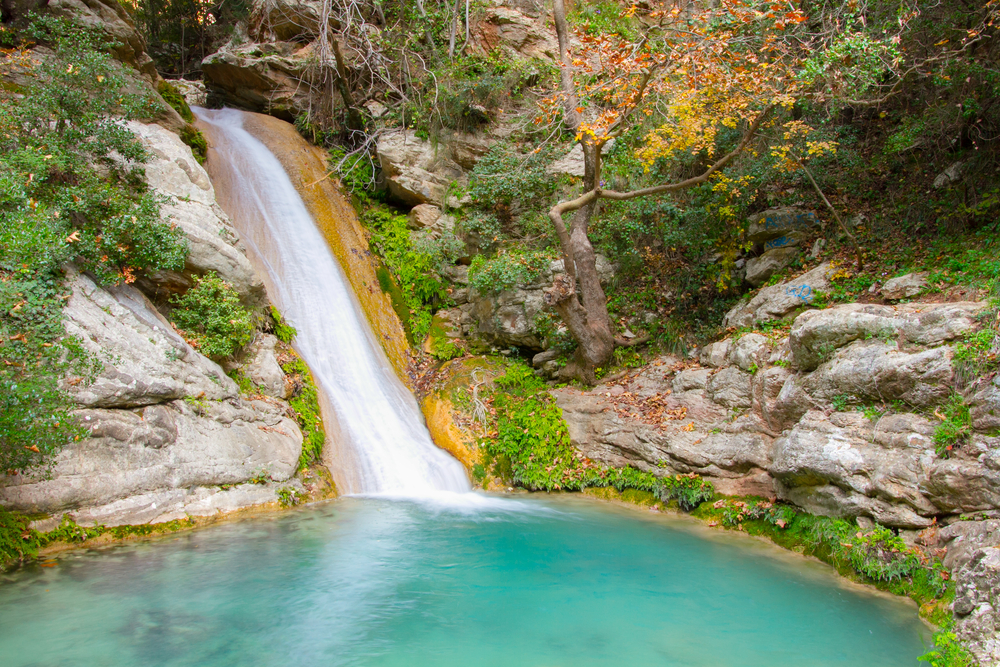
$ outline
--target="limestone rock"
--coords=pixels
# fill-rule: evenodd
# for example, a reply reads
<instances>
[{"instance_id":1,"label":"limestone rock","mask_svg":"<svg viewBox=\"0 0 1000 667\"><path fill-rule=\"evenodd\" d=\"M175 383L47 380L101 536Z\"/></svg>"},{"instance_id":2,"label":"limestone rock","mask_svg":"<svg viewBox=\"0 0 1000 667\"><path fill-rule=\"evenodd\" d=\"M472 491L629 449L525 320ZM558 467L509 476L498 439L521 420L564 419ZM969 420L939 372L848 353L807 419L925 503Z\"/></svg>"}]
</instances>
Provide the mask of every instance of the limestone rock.
<instances>
[{"instance_id":1,"label":"limestone rock","mask_svg":"<svg viewBox=\"0 0 1000 667\"><path fill-rule=\"evenodd\" d=\"M827 262L796 278L763 289L748 302L740 303L726 314L723 323L723 327L746 327L758 322L782 318L798 308L809 306L813 300L816 292L829 289L831 276L835 273L834 267Z\"/></svg>"},{"instance_id":2,"label":"limestone rock","mask_svg":"<svg viewBox=\"0 0 1000 667\"><path fill-rule=\"evenodd\" d=\"M390 193L396 198L409 205L430 204L443 205L448 187L453 181L463 179L466 170L471 169L482 155L488 151L491 142L468 134L456 133L445 134L436 144L418 137L414 130L398 130L381 134L377 146L377 155Z\"/></svg>"},{"instance_id":3,"label":"limestone rock","mask_svg":"<svg viewBox=\"0 0 1000 667\"><path fill-rule=\"evenodd\" d=\"M677 394L693 390L705 390L712 373L711 369L703 368L697 369L685 369L676 374L671 385L672 391Z\"/></svg>"},{"instance_id":4,"label":"limestone rock","mask_svg":"<svg viewBox=\"0 0 1000 667\"><path fill-rule=\"evenodd\" d=\"M763 366L762 352L768 347L768 339L761 334L752 333L741 336L735 343L729 354L730 361L742 370L750 372L757 367Z\"/></svg>"},{"instance_id":5,"label":"limestone rock","mask_svg":"<svg viewBox=\"0 0 1000 667\"><path fill-rule=\"evenodd\" d=\"M554 32L546 23L547 17L542 5L531 0L514 3L503 0L490 0L486 5L483 18L474 24L472 31L475 49L484 54L489 54L500 48L527 58L538 58L551 61L558 60L558 44Z\"/></svg>"},{"instance_id":6,"label":"limestone rock","mask_svg":"<svg viewBox=\"0 0 1000 667\"><path fill-rule=\"evenodd\" d=\"M792 207L785 207L772 209L750 216L747 221L746 239L752 243L759 245L775 239L779 239L791 233L810 230L819 225L819 219L815 212Z\"/></svg>"},{"instance_id":7,"label":"limestone rock","mask_svg":"<svg viewBox=\"0 0 1000 667\"><path fill-rule=\"evenodd\" d=\"M973 428L979 431L992 431L1000 429L1000 376L995 376L991 381L978 389L970 401L972 422Z\"/></svg>"},{"instance_id":8,"label":"limestone rock","mask_svg":"<svg viewBox=\"0 0 1000 667\"><path fill-rule=\"evenodd\" d=\"M285 375L277 360L275 349L278 341L275 336L268 334L262 334L251 344L247 355L250 360L247 366L247 376L256 384L261 387L261 391L265 395L283 399L289 398L291 389L285 382Z\"/></svg>"},{"instance_id":9,"label":"limestone rock","mask_svg":"<svg viewBox=\"0 0 1000 667\"><path fill-rule=\"evenodd\" d=\"M85 349L103 366L93 383L70 377L62 384L78 404L93 407L135 407L189 396L214 400L236 397L238 387L217 365L191 348L138 290L125 285L103 290L85 275L71 276L71 295L64 309L65 327L68 334L77 338Z\"/></svg>"},{"instance_id":10,"label":"limestone rock","mask_svg":"<svg viewBox=\"0 0 1000 667\"><path fill-rule=\"evenodd\" d=\"M805 370L813 370L824 360L829 359L834 351L853 341L860 339L901 340L917 345L937 345L960 337L975 326L977 314L985 304L975 303L914 304L898 307L853 303L822 310L806 311L796 318L791 329L789 343L795 364Z\"/></svg>"},{"instance_id":11,"label":"limestone rock","mask_svg":"<svg viewBox=\"0 0 1000 667\"><path fill-rule=\"evenodd\" d=\"M213 271L234 287L248 303L258 303L264 300L264 287L243 251L238 234L227 216L216 202L214 189L207 174L191 153L191 149L182 142L177 135L159 126L131 122L128 127L135 132L151 155L151 160L144 165L147 181L152 190L169 198L168 202L161 207L164 217L183 231L188 243L189 251L185 269L196 274ZM154 275L151 280L169 280L171 277Z\"/></svg>"},{"instance_id":12,"label":"limestone rock","mask_svg":"<svg viewBox=\"0 0 1000 667\"><path fill-rule=\"evenodd\" d=\"M911 273L886 281L881 290L882 296L889 300L897 300L905 298L909 298L918 295L926 286L927 278L929 274L925 272Z\"/></svg>"},{"instance_id":13,"label":"limestone rock","mask_svg":"<svg viewBox=\"0 0 1000 667\"><path fill-rule=\"evenodd\" d=\"M965 164L960 161L952 164L936 177L933 183L934 188L938 189L959 181L962 178Z\"/></svg>"},{"instance_id":14,"label":"limestone rock","mask_svg":"<svg viewBox=\"0 0 1000 667\"><path fill-rule=\"evenodd\" d=\"M408 216L408 226L412 229L419 230L433 228L442 216L441 208L428 204L420 204L411 209Z\"/></svg>"},{"instance_id":15,"label":"limestone rock","mask_svg":"<svg viewBox=\"0 0 1000 667\"><path fill-rule=\"evenodd\" d=\"M939 542L948 549L943 563L948 570L956 572L967 563L978 550L987 547L1000 547L1000 520L996 519L979 521L957 521L940 529L938 533Z\"/></svg>"},{"instance_id":16,"label":"limestone rock","mask_svg":"<svg viewBox=\"0 0 1000 667\"><path fill-rule=\"evenodd\" d=\"M227 105L269 113L290 122L300 113L308 109L308 94L310 77L310 62L315 59L315 51L312 44L302 44L291 42L258 42L238 35L217 52L206 57L202 62L202 72L210 96Z\"/></svg>"},{"instance_id":17,"label":"limestone rock","mask_svg":"<svg viewBox=\"0 0 1000 667\"><path fill-rule=\"evenodd\" d=\"M567 154L552 163L546 167L547 173L554 175L566 175L583 178L585 166L584 161L583 148L581 144L575 143ZM602 155L606 155L613 147L614 141L613 139L602 147Z\"/></svg>"},{"instance_id":18,"label":"limestone rock","mask_svg":"<svg viewBox=\"0 0 1000 667\"><path fill-rule=\"evenodd\" d=\"M1000 663L1000 548L984 548L975 552L967 564L958 571L956 578L956 594L953 607L956 618L955 633L983 667L992 667Z\"/></svg>"},{"instance_id":19,"label":"limestone rock","mask_svg":"<svg viewBox=\"0 0 1000 667\"><path fill-rule=\"evenodd\" d=\"M834 352L831 358L815 371L801 380L801 386L813 398L829 401L835 396L845 395L877 401L901 400L910 405L921 407L936 405L946 399L953 392L950 385L953 375L951 361L952 353L950 348L942 347L910 353L899 349L896 344L887 344L877 340L855 342Z\"/></svg>"},{"instance_id":20,"label":"limestone rock","mask_svg":"<svg viewBox=\"0 0 1000 667\"><path fill-rule=\"evenodd\" d=\"M749 373L745 373L734 367L728 367L722 369L710 377L706 386L706 395L714 402L729 408L749 408L751 404L751 377Z\"/></svg>"},{"instance_id":21,"label":"limestone rock","mask_svg":"<svg viewBox=\"0 0 1000 667\"><path fill-rule=\"evenodd\" d=\"M284 415L283 410L262 401L246 402L236 398L225 401L178 401L147 407L140 411L94 409L78 411L79 421L91 432L87 438L69 444L57 455L51 476L0 476L0 505L25 512L46 513L85 507L99 507L143 494L201 486L244 483L262 472L277 481L288 480L295 472L303 438L295 422Z\"/></svg>"},{"instance_id":22,"label":"limestone rock","mask_svg":"<svg viewBox=\"0 0 1000 667\"><path fill-rule=\"evenodd\" d=\"M810 411L788 434L776 440L770 472L779 483L779 496L816 514L846 517L868 516L885 525L920 528L931 525L936 508L922 493L921 486L925 476L925 466L933 457L933 427L925 418L915 415L892 415L873 425L859 413L836 413L827 418L822 412Z\"/></svg>"},{"instance_id":23,"label":"limestone rock","mask_svg":"<svg viewBox=\"0 0 1000 667\"><path fill-rule=\"evenodd\" d=\"M202 80L193 80L177 79L169 81L181 94L189 105L203 107L207 105L207 88Z\"/></svg>"},{"instance_id":24,"label":"limestone rock","mask_svg":"<svg viewBox=\"0 0 1000 667\"><path fill-rule=\"evenodd\" d=\"M720 368L728 364L730 351L733 345L731 339L726 339L712 343L704 347L699 354L699 360L702 364L716 368Z\"/></svg>"},{"instance_id":25,"label":"limestone rock","mask_svg":"<svg viewBox=\"0 0 1000 667\"><path fill-rule=\"evenodd\" d=\"M759 257L748 260L746 266L746 281L755 287L762 285L770 279L774 274L778 273L792 264L800 254L800 249L793 247L779 247L767 251Z\"/></svg>"}]
</instances>

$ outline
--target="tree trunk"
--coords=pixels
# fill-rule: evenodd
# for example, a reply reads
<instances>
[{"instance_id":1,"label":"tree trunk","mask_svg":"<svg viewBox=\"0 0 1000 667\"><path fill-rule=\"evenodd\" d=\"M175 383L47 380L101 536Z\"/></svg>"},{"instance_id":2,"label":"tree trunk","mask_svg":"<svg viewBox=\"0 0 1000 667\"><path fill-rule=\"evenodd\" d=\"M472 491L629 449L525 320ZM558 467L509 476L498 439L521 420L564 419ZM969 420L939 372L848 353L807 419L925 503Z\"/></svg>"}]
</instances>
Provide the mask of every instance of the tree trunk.
<instances>
[{"instance_id":1,"label":"tree trunk","mask_svg":"<svg viewBox=\"0 0 1000 667\"><path fill-rule=\"evenodd\" d=\"M595 368L608 364L613 353L615 343L607 308L607 301L596 267L596 254L588 236L589 223L598 208L598 201L596 197L574 211L570 230L564 229L560 212L550 213L558 231L567 275L546 291L546 301L558 311L578 345L571 371L580 379L590 384L596 383ZM566 100L566 122L575 132L579 127L583 119L578 111L568 49L568 31L563 0L554 0L554 16L562 61L561 84ZM581 139L584 155L584 192L592 192L599 186L600 173L600 148L586 136Z\"/></svg>"}]
</instances>

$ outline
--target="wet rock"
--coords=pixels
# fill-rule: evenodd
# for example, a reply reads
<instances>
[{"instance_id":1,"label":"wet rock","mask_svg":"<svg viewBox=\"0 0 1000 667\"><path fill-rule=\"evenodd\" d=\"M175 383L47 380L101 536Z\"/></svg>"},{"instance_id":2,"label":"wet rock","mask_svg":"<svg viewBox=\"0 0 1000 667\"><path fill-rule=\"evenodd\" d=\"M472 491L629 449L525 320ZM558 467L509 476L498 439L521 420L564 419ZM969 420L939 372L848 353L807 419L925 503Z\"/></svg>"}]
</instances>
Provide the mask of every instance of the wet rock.
<instances>
[{"instance_id":1,"label":"wet rock","mask_svg":"<svg viewBox=\"0 0 1000 667\"><path fill-rule=\"evenodd\" d=\"M925 289L928 275L927 271L918 273L911 273L886 281L882 287L881 292L884 298L890 300L897 300L905 298L909 298L917 295Z\"/></svg>"},{"instance_id":2,"label":"wet rock","mask_svg":"<svg viewBox=\"0 0 1000 667\"><path fill-rule=\"evenodd\" d=\"M723 323L723 327L750 327L756 322L779 319L791 313L798 308L807 307L811 304L817 291L829 289L831 276L835 273L834 267L827 262L796 278L768 287L761 289L759 293L747 302L740 303L726 314Z\"/></svg>"},{"instance_id":3,"label":"wet rock","mask_svg":"<svg viewBox=\"0 0 1000 667\"><path fill-rule=\"evenodd\" d=\"M101 370L93 382L71 377L63 380L63 386L78 404L93 407L135 407L189 396L218 400L237 396L237 387L220 367L191 348L138 290L125 285L102 290L87 276L75 275L70 280L71 295L64 309L66 333L79 339L84 349L100 362Z\"/></svg>"},{"instance_id":4,"label":"wet rock","mask_svg":"<svg viewBox=\"0 0 1000 667\"><path fill-rule=\"evenodd\" d=\"M759 286L768 281L771 277L793 264L800 254L800 249L793 247L781 247L768 250L761 256L747 261L745 278L748 283L755 287Z\"/></svg>"},{"instance_id":5,"label":"wet rock","mask_svg":"<svg viewBox=\"0 0 1000 667\"><path fill-rule=\"evenodd\" d=\"M799 233L813 229L819 225L819 219L815 212L794 207L774 208L751 216L747 220L747 227L746 236L747 240L756 245L761 245L790 234ZM780 244L771 247L782 247Z\"/></svg>"},{"instance_id":6,"label":"wet rock","mask_svg":"<svg viewBox=\"0 0 1000 667\"><path fill-rule=\"evenodd\" d=\"M984 548L976 551L966 565L959 570L956 577L956 592L953 608L956 619L955 633L974 656L980 665L985 667L1000 664L1000 548Z\"/></svg>"},{"instance_id":7,"label":"wet rock","mask_svg":"<svg viewBox=\"0 0 1000 667\"><path fill-rule=\"evenodd\" d=\"M0 476L0 505L23 512L49 513L70 509L102 507L133 496L204 486L244 483L262 472L278 482L289 479L295 472L303 438L296 424L278 408L261 401L248 402L237 399L222 401L200 400L192 403L177 401L145 409L141 414L126 410L91 409L78 411L79 422L89 431L91 436L65 446L57 456L51 474Z\"/></svg>"}]
</instances>

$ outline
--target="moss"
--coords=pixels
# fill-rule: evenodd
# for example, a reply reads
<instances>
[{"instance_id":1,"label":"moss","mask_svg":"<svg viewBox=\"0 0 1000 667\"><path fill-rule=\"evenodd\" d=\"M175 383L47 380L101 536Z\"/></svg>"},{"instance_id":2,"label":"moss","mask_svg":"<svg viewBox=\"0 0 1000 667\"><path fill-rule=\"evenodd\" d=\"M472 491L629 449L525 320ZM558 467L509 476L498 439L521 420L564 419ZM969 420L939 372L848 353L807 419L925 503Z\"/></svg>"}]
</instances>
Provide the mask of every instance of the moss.
<instances>
[{"instance_id":1,"label":"moss","mask_svg":"<svg viewBox=\"0 0 1000 667\"><path fill-rule=\"evenodd\" d=\"M381 290L390 297L392 307L403 327L408 341L410 345L414 345L414 339L410 324L410 311L402 291L395 282L389 270L384 266L379 266L376 272Z\"/></svg>"},{"instance_id":2,"label":"moss","mask_svg":"<svg viewBox=\"0 0 1000 667\"><path fill-rule=\"evenodd\" d=\"M207 157L207 141L203 134L192 125L186 124L181 130L179 135L182 141L192 149L192 153L200 165L204 163Z\"/></svg>"},{"instance_id":3,"label":"moss","mask_svg":"<svg viewBox=\"0 0 1000 667\"><path fill-rule=\"evenodd\" d=\"M193 122L195 118L189 106L181 93L171 84L165 80L161 80L157 86L157 91L163 99L168 104L188 123Z\"/></svg>"},{"instance_id":4,"label":"moss","mask_svg":"<svg viewBox=\"0 0 1000 667\"><path fill-rule=\"evenodd\" d=\"M303 434L302 452L299 461L299 470L305 469L314 462L320 460L325 439L325 432L320 411L318 396L318 389L307 366L299 357L281 367L285 373L296 377L301 388L298 394L289 401Z\"/></svg>"}]
</instances>

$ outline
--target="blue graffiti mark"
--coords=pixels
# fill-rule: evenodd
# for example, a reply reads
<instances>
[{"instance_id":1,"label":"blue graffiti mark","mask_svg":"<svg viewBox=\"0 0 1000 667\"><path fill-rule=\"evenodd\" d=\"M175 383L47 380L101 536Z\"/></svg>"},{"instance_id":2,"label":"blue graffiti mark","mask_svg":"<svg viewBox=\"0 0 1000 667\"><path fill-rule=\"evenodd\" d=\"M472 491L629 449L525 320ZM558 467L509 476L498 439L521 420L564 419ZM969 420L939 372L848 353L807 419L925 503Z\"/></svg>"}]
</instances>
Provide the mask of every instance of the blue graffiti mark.
<instances>
[{"instance_id":1,"label":"blue graffiti mark","mask_svg":"<svg viewBox=\"0 0 1000 667\"><path fill-rule=\"evenodd\" d=\"M813 212L799 213L793 217L780 216L776 217L766 217L763 222L765 230L789 228L806 228L815 225L818 217Z\"/></svg>"},{"instance_id":2,"label":"blue graffiti mark","mask_svg":"<svg viewBox=\"0 0 1000 667\"><path fill-rule=\"evenodd\" d=\"M794 243L794 239L787 236L783 236L776 239L771 240L766 242L764 246L766 250L780 248Z\"/></svg>"},{"instance_id":3,"label":"blue graffiti mark","mask_svg":"<svg viewBox=\"0 0 1000 667\"><path fill-rule=\"evenodd\" d=\"M785 292L786 294L794 296L804 302L810 302L812 299L812 290L811 286L807 284L804 284L797 287L786 287Z\"/></svg>"}]
</instances>

